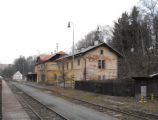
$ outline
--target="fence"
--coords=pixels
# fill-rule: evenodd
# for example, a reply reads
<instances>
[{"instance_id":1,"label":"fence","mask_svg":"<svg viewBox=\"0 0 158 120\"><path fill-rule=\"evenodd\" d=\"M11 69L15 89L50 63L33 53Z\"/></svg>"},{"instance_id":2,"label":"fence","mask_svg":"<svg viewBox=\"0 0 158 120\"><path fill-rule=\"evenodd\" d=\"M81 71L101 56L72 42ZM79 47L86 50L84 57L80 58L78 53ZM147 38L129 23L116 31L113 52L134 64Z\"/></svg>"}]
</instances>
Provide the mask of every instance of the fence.
<instances>
[{"instance_id":1,"label":"fence","mask_svg":"<svg viewBox=\"0 0 158 120\"><path fill-rule=\"evenodd\" d=\"M108 95L119 96L133 96L135 95L134 80L130 79L125 79L121 80L114 80L98 81L75 81L75 89L83 90L91 92L99 93Z\"/></svg>"}]
</instances>

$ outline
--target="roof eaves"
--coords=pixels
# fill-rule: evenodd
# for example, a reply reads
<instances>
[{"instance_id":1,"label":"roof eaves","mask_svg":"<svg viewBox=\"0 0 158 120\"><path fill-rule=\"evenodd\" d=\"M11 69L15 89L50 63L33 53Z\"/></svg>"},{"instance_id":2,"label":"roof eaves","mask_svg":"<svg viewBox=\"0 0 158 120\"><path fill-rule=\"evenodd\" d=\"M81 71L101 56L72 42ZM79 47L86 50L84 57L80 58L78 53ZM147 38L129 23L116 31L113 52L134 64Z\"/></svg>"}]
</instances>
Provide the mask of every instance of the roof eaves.
<instances>
[{"instance_id":1,"label":"roof eaves","mask_svg":"<svg viewBox=\"0 0 158 120\"><path fill-rule=\"evenodd\" d=\"M104 45L114 52L115 52L115 55L116 53L119 57L123 57L123 55L109 45L104 42L105 43L101 43L95 46L93 46L82 51L76 54L82 53L83 54L87 52L100 46Z\"/></svg>"},{"instance_id":2,"label":"roof eaves","mask_svg":"<svg viewBox=\"0 0 158 120\"><path fill-rule=\"evenodd\" d=\"M150 74L149 77L152 78L158 76L158 73L154 73L156 74Z\"/></svg>"},{"instance_id":3,"label":"roof eaves","mask_svg":"<svg viewBox=\"0 0 158 120\"><path fill-rule=\"evenodd\" d=\"M124 55L123 55L115 49L113 48L109 45L105 43L103 44L105 45L112 50L114 51L112 52L114 52L120 57L124 57Z\"/></svg>"},{"instance_id":4,"label":"roof eaves","mask_svg":"<svg viewBox=\"0 0 158 120\"><path fill-rule=\"evenodd\" d=\"M123 55L116 50L112 48L112 47L105 43L101 43L95 46L89 47L79 52L74 54L74 55L75 56L82 55L89 51L98 47L102 45L104 45L109 48L114 52L115 52L115 55L116 53L119 57L123 57ZM67 58L72 57L73 55L68 55L68 56L57 59L58 60L64 59Z\"/></svg>"}]
</instances>

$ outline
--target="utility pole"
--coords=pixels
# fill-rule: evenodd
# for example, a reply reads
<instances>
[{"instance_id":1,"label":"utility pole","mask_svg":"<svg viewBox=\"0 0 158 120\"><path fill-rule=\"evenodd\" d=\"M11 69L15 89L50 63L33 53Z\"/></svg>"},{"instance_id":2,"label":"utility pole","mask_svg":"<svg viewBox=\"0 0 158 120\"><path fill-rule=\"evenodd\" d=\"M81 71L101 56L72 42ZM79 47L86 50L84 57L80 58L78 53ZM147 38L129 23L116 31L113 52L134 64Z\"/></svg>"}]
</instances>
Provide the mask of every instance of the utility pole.
<instances>
[{"instance_id":1,"label":"utility pole","mask_svg":"<svg viewBox=\"0 0 158 120\"><path fill-rule=\"evenodd\" d=\"M72 68L73 72L71 80L72 85L71 85L73 89L74 76L74 24L72 22L68 22L68 28L70 28L72 24L73 32L73 36L72 34L73 39L73 43L72 52L73 53L72 56Z\"/></svg>"},{"instance_id":2,"label":"utility pole","mask_svg":"<svg viewBox=\"0 0 158 120\"><path fill-rule=\"evenodd\" d=\"M58 52L58 47L59 47L58 43L56 43L56 52Z\"/></svg>"},{"instance_id":3,"label":"utility pole","mask_svg":"<svg viewBox=\"0 0 158 120\"><path fill-rule=\"evenodd\" d=\"M70 28L72 24L73 28L72 26L73 30L73 44L72 51L73 55L72 56L73 62L72 60L73 64L73 69L74 67L74 24L72 22L68 22L68 28Z\"/></svg>"}]
</instances>

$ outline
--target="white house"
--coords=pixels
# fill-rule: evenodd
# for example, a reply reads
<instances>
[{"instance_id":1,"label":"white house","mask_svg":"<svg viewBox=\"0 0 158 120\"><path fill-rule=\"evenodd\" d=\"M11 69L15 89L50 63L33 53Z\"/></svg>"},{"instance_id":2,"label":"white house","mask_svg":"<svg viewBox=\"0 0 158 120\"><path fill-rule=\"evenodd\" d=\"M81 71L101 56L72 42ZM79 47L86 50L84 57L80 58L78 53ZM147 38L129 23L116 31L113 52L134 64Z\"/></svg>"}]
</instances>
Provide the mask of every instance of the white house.
<instances>
[{"instance_id":1,"label":"white house","mask_svg":"<svg viewBox=\"0 0 158 120\"><path fill-rule=\"evenodd\" d=\"M22 75L18 70L13 76L13 80L20 81L22 81Z\"/></svg>"}]
</instances>

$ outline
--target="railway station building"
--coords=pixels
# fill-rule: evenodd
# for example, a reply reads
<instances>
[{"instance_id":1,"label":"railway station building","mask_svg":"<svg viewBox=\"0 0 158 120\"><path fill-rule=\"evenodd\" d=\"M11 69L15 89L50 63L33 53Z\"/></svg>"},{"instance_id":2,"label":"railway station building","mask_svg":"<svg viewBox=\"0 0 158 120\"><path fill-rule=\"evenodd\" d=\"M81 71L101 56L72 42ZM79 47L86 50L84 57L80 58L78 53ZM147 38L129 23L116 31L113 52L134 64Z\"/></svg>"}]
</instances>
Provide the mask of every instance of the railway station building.
<instances>
[{"instance_id":1,"label":"railway station building","mask_svg":"<svg viewBox=\"0 0 158 120\"><path fill-rule=\"evenodd\" d=\"M74 55L69 55L62 51L58 52L53 55L46 55L46 57L42 56L43 57L39 56L37 59L35 68L35 72L37 75L37 82L42 82L50 84L55 84L58 82L67 82L69 83L73 81L88 80L105 80L114 79L118 78L118 59L123 56L122 55L114 49L105 43L94 42L94 46L90 46L87 48L81 49L80 51L76 51Z\"/></svg>"},{"instance_id":2,"label":"railway station building","mask_svg":"<svg viewBox=\"0 0 158 120\"><path fill-rule=\"evenodd\" d=\"M49 54L43 55L41 55L37 58L35 68L35 72L37 75L37 82L40 83L40 82L50 84L55 84L57 79L57 76L59 76L59 72L57 63L53 61L61 57L62 56L66 55L65 54L63 51L59 51L61 52L58 52L54 54L48 55Z\"/></svg>"},{"instance_id":3,"label":"railway station building","mask_svg":"<svg viewBox=\"0 0 158 120\"><path fill-rule=\"evenodd\" d=\"M95 46L89 46L89 47L75 53L73 57L73 55L68 55L60 58L55 61L58 63L60 74L61 75L60 77L62 80L62 78L66 80L64 81L68 81L74 79L75 81L86 80L97 80L116 79L118 76L118 59L123 56L122 55L111 47L105 43L100 43L97 42L93 45Z\"/></svg>"}]
</instances>

